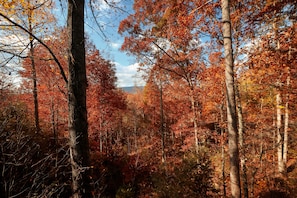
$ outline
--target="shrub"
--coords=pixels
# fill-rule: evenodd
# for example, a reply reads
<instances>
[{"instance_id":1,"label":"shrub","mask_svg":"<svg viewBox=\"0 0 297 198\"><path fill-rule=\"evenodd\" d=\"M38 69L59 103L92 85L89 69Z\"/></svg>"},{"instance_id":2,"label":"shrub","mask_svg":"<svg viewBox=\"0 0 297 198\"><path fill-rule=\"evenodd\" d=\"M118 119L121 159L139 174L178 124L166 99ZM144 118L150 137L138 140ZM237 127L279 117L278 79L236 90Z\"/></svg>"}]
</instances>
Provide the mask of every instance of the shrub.
<instances>
[{"instance_id":1,"label":"shrub","mask_svg":"<svg viewBox=\"0 0 297 198\"><path fill-rule=\"evenodd\" d=\"M184 157L182 164L178 165L174 168L174 172L170 173L164 171L160 174L156 174L153 179L154 185L159 197L169 198L190 197L215 197L216 192L213 186L212 179L212 174L213 170L211 167L211 162L206 152L202 151L198 155L191 153Z\"/></svg>"},{"instance_id":2,"label":"shrub","mask_svg":"<svg viewBox=\"0 0 297 198\"><path fill-rule=\"evenodd\" d=\"M70 197L70 173L68 159L68 148L59 146L54 149L49 149L49 138L35 133L29 120L24 106L17 104L0 109L0 170L1 174L0 179L0 193L2 197Z\"/></svg>"}]
</instances>

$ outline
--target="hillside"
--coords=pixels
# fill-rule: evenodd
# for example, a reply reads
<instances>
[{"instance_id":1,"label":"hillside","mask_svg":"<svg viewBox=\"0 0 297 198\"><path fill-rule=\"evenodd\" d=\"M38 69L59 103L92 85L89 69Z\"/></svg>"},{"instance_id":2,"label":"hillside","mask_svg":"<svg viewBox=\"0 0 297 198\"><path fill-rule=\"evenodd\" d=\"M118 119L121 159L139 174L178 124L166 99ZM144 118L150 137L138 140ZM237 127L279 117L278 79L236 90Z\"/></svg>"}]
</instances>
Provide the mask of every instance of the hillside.
<instances>
[{"instance_id":1,"label":"hillside","mask_svg":"<svg viewBox=\"0 0 297 198\"><path fill-rule=\"evenodd\" d=\"M121 88L124 92L129 93L135 93L139 88L141 90L145 87L141 86L136 86L138 87L132 86L128 86L130 87L120 87L120 90Z\"/></svg>"}]
</instances>

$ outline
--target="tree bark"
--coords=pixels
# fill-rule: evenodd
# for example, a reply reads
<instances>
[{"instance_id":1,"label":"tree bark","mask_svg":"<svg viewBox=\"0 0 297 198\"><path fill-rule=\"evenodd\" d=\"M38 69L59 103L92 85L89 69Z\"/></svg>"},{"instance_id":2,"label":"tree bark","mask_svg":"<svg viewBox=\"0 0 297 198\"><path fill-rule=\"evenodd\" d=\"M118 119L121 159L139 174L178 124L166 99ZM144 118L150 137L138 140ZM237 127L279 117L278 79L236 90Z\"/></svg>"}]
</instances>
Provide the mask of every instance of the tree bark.
<instances>
[{"instance_id":1,"label":"tree bark","mask_svg":"<svg viewBox=\"0 0 297 198\"><path fill-rule=\"evenodd\" d=\"M234 65L232 47L231 31L230 8L228 0L221 0L222 13L223 31L224 44L225 64L226 89L227 105L227 114L228 134L230 162L230 176L231 196L235 198L240 198L241 196L240 180L239 161L238 134L237 124L236 109L235 93L234 72Z\"/></svg>"},{"instance_id":2,"label":"tree bark","mask_svg":"<svg viewBox=\"0 0 297 198\"><path fill-rule=\"evenodd\" d=\"M38 98L37 81L36 69L35 65L34 56L34 51L33 40L30 36L30 53L31 65L31 69L33 85L33 90L32 90L34 102L34 109L35 127L35 132L38 133L40 132L39 117L39 111Z\"/></svg>"},{"instance_id":3,"label":"tree bark","mask_svg":"<svg viewBox=\"0 0 297 198\"><path fill-rule=\"evenodd\" d=\"M55 113L55 107L54 102L52 96L50 99L51 104L50 102L50 113L51 123L53 135L54 141L54 146L56 150L57 146L58 136L57 131L57 121L56 123L57 119L56 120L57 116Z\"/></svg>"},{"instance_id":4,"label":"tree bark","mask_svg":"<svg viewBox=\"0 0 297 198\"><path fill-rule=\"evenodd\" d=\"M191 87L191 94L190 98L191 102L191 108L193 112L193 118L194 130L195 146L195 151L197 155L199 152L199 148L198 131L198 120L197 109L195 104L194 91L192 85Z\"/></svg>"},{"instance_id":5,"label":"tree bark","mask_svg":"<svg viewBox=\"0 0 297 198\"><path fill-rule=\"evenodd\" d=\"M38 133L40 132L39 117L38 97L37 84L37 79L35 63L34 56L34 46L33 41L34 43L34 38L32 37L33 31L32 23L33 13L33 8L29 7L31 6L29 4L28 18L28 22L29 26L28 31L32 34L29 34L30 48L29 50L31 63L31 71L33 86L33 91L32 89L34 104L34 110L35 128L35 132Z\"/></svg>"},{"instance_id":6,"label":"tree bark","mask_svg":"<svg viewBox=\"0 0 297 198\"><path fill-rule=\"evenodd\" d=\"M163 99L163 89L162 80L160 80L159 90L160 94L160 120L161 124L160 124L161 140L162 156L162 164L165 164L166 160L165 147L165 136L164 123L165 125L164 120L164 116Z\"/></svg>"},{"instance_id":7,"label":"tree bark","mask_svg":"<svg viewBox=\"0 0 297 198\"><path fill-rule=\"evenodd\" d=\"M225 132L225 130L222 126L221 131L221 156L222 172L222 178L223 194L223 198L225 198L227 196L226 189L226 182L225 165L225 140L224 136ZM224 107L222 103L220 106L220 122L223 123L224 121L223 107Z\"/></svg>"},{"instance_id":8,"label":"tree bark","mask_svg":"<svg viewBox=\"0 0 297 198\"><path fill-rule=\"evenodd\" d=\"M282 114L281 107L282 109L281 102L282 104L281 94L279 91L276 96L276 112L277 120L276 124L277 128L276 127L277 133L277 146L278 164L278 172L282 174L285 172L285 167L283 159L283 145L282 128Z\"/></svg>"},{"instance_id":9,"label":"tree bark","mask_svg":"<svg viewBox=\"0 0 297 198\"><path fill-rule=\"evenodd\" d=\"M283 159L286 166L287 160L288 150L289 134L288 136L289 130L289 105L290 97L288 92L286 95L285 116L284 131L284 155ZM290 90L290 76L291 72L290 71L290 67L288 67L287 69L288 71L287 82L287 90ZM291 58L291 44L289 47L288 55L288 59L290 62ZM287 165L285 168L287 169Z\"/></svg>"},{"instance_id":10,"label":"tree bark","mask_svg":"<svg viewBox=\"0 0 297 198\"><path fill-rule=\"evenodd\" d=\"M133 131L134 139L134 147L136 154L138 152L138 148L137 135L137 118L136 111L135 109L134 116L134 131L133 129L134 133Z\"/></svg>"},{"instance_id":11,"label":"tree bark","mask_svg":"<svg viewBox=\"0 0 297 198\"><path fill-rule=\"evenodd\" d=\"M72 169L72 182L73 198L83 197L86 198L92 197L92 189L90 173L89 145L88 138L88 128L86 102L86 91L87 83L86 76L85 53L84 26L84 0L68 0L68 15L67 20L69 53L68 56L69 71L68 84L68 95L69 117L68 121L70 138L70 158Z\"/></svg>"},{"instance_id":12,"label":"tree bark","mask_svg":"<svg viewBox=\"0 0 297 198\"><path fill-rule=\"evenodd\" d=\"M248 184L247 169L246 164L245 145L244 136L245 130L243 116L240 95L238 87L236 81L235 90L237 107L238 125L239 142L240 148L240 153L241 157L240 158L242 175L243 183L243 196L244 198L248 198Z\"/></svg>"},{"instance_id":13,"label":"tree bark","mask_svg":"<svg viewBox=\"0 0 297 198\"><path fill-rule=\"evenodd\" d=\"M283 152L283 158L284 170L286 174L287 172L287 165L286 167L287 161L288 148L289 136L288 137L289 129L289 97L289 93L287 93L286 96L285 110L284 121L284 135ZM286 84L288 91L290 87L290 69L288 68L287 85ZM290 55L289 58L290 60Z\"/></svg>"}]
</instances>

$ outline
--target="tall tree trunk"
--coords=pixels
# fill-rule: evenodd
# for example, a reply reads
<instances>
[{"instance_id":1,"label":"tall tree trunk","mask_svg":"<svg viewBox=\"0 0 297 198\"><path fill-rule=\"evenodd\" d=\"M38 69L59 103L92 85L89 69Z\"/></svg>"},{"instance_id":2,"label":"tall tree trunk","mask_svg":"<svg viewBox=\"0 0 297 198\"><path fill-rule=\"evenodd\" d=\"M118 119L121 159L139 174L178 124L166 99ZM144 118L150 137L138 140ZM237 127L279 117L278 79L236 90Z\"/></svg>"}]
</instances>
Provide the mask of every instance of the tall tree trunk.
<instances>
[{"instance_id":1,"label":"tall tree trunk","mask_svg":"<svg viewBox=\"0 0 297 198\"><path fill-rule=\"evenodd\" d=\"M137 118L136 111L135 109L134 116L134 131L133 129L134 133L133 131L134 139L134 147L136 154L138 152L138 148L137 133Z\"/></svg>"},{"instance_id":2,"label":"tall tree trunk","mask_svg":"<svg viewBox=\"0 0 297 198\"><path fill-rule=\"evenodd\" d=\"M194 91L192 86L191 89L191 96L190 96L191 102L191 106L193 113L193 117L194 131L195 145L195 149L197 155L199 151L198 131L198 120L197 109L195 104Z\"/></svg>"},{"instance_id":3,"label":"tall tree trunk","mask_svg":"<svg viewBox=\"0 0 297 198\"><path fill-rule=\"evenodd\" d=\"M279 91L276 96L276 125L277 143L277 153L278 171L279 173L284 174L285 172L285 167L283 159L283 147L284 145L282 133L282 101L281 94Z\"/></svg>"},{"instance_id":4,"label":"tall tree trunk","mask_svg":"<svg viewBox=\"0 0 297 198\"><path fill-rule=\"evenodd\" d=\"M247 173L246 162L244 138L245 129L244 126L243 116L241 102L239 90L236 82L235 88L237 108L238 124L239 143L240 147L240 152L241 156L240 158L242 174L243 184L243 192L244 198L248 198L248 182Z\"/></svg>"},{"instance_id":5,"label":"tall tree trunk","mask_svg":"<svg viewBox=\"0 0 297 198\"><path fill-rule=\"evenodd\" d=\"M225 155L224 140L224 136L222 131L221 136L221 158L222 162L221 160L222 166L222 176L223 192L223 197L225 198L227 193L226 192L226 181L225 166Z\"/></svg>"},{"instance_id":6,"label":"tall tree trunk","mask_svg":"<svg viewBox=\"0 0 297 198\"><path fill-rule=\"evenodd\" d=\"M222 13L223 31L224 44L225 64L226 87L227 109L228 138L229 144L230 166L230 176L231 196L235 198L240 198L241 196L240 180L239 161L238 134L237 124L236 109L235 93L234 72L234 65L232 47L231 31L230 8L228 0L221 0Z\"/></svg>"},{"instance_id":7,"label":"tall tree trunk","mask_svg":"<svg viewBox=\"0 0 297 198\"><path fill-rule=\"evenodd\" d=\"M32 89L34 104L34 110L35 128L35 132L38 133L40 132L39 118L38 101L37 81L36 69L35 64L34 55L34 38L32 37L33 31L32 21L33 17L33 7L32 10L30 6L29 5L28 18L28 22L29 26L28 30L30 33L29 37L30 43L30 51L31 69L33 85L33 91Z\"/></svg>"},{"instance_id":8,"label":"tall tree trunk","mask_svg":"<svg viewBox=\"0 0 297 198\"><path fill-rule=\"evenodd\" d=\"M99 116L100 114L99 123L99 150L102 154L103 150L103 117L102 112L100 106L99 108Z\"/></svg>"},{"instance_id":9,"label":"tall tree trunk","mask_svg":"<svg viewBox=\"0 0 297 198\"><path fill-rule=\"evenodd\" d=\"M34 109L35 127L35 132L38 133L40 132L39 117L39 112L38 97L37 82L37 78L35 64L34 57L34 53L33 38L30 43L30 52L31 66L32 72L33 90L34 105Z\"/></svg>"},{"instance_id":10,"label":"tall tree trunk","mask_svg":"<svg viewBox=\"0 0 297 198\"><path fill-rule=\"evenodd\" d=\"M53 99L51 96L50 100L51 104L50 105L50 113L52 130L53 134L54 142L54 147L57 148L57 141L58 137L57 132L57 126L56 119L57 115L55 115L55 109Z\"/></svg>"},{"instance_id":11,"label":"tall tree trunk","mask_svg":"<svg viewBox=\"0 0 297 198\"><path fill-rule=\"evenodd\" d=\"M276 96L276 113L277 119L276 123L277 137L277 146L278 164L278 172L282 174L285 172L285 167L283 159L283 145L282 128L282 110L281 112L282 107L281 105L282 103L281 94L278 90L278 92Z\"/></svg>"},{"instance_id":12,"label":"tall tree trunk","mask_svg":"<svg viewBox=\"0 0 297 198\"><path fill-rule=\"evenodd\" d=\"M103 150L103 146L105 139L104 135L104 131L103 127L104 125L103 121L104 123L104 118L102 108L103 110L102 99L101 101L100 96L98 96L100 103L99 102L99 107L97 107L99 110L99 149L102 154Z\"/></svg>"},{"instance_id":13,"label":"tall tree trunk","mask_svg":"<svg viewBox=\"0 0 297 198\"><path fill-rule=\"evenodd\" d=\"M162 162L164 165L166 160L165 147L165 138L164 121L164 117L163 100L163 86L161 81L160 79L160 84L159 88L160 94L160 120L161 124L160 124L161 140L162 156Z\"/></svg>"},{"instance_id":14,"label":"tall tree trunk","mask_svg":"<svg viewBox=\"0 0 297 198\"><path fill-rule=\"evenodd\" d=\"M226 192L226 184L225 167L225 140L224 136L225 132L225 130L222 126L221 131L221 158L222 162L221 160L222 166L222 175L223 197L225 198L227 193ZM220 106L220 122L222 123L224 122L224 118L223 109L224 105L222 103Z\"/></svg>"},{"instance_id":15,"label":"tall tree trunk","mask_svg":"<svg viewBox=\"0 0 297 198\"><path fill-rule=\"evenodd\" d=\"M88 138L88 128L86 102L86 91L87 83L86 76L85 53L84 26L84 0L68 0L68 10L67 23L69 42L68 40L69 49L68 60L69 68L68 91L69 121L68 119L70 138L70 158L72 170L72 183L73 197L76 198L82 197L87 198L92 197L92 189L90 173L89 145Z\"/></svg>"},{"instance_id":16,"label":"tall tree trunk","mask_svg":"<svg viewBox=\"0 0 297 198\"><path fill-rule=\"evenodd\" d=\"M284 123L284 131L283 148L283 157L284 173L286 173L287 172L286 167L287 160L288 146L288 137L289 121L289 97L287 93L287 98L286 98L287 100L285 104L285 108ZM288 78L288 85L289 83L289 76Z\"/></svg>"},{"instance_id":17,"label":"tall tree trunk","mask_svg":"<svg viewBox=\"0 0 297 198\"><path fill-rule=\"evenodd\" d=\"M276 105L276 124L277 146L278 166L278 171L280 174L284 174L285 172L285 165L283 159L283 155L284 147L283 149L284 143L283 138L282 119L282 96L281 91L282 87L281 82L277 81L276 86L277 86ZM275 17L272 24L274 32L276 48L277 52L280 48L280 43L278 30L277 23L277 17ZM275 6L276 6L277 1L275 0L273 2L274 7ZM274 11L274 14L276 14L276 11Z\"/></svg>"},{"instance_id":18,"label":"tall tree trunk","mask_svg":"<svg viewBox=\"0 0 297 198\"><path fill-rule=\"evenodd\" d=\"M289 120L289 93L287 93L286 96L285 110L284 123L284 140L283 159L285 167L285 171L287 172L287 168L286 166L287 162L288 146L288 140ZM290 88L290 69L288 66L287 70L288 70L287 83L286 81L287 90L291 89ZM291 46L289 46L288 60L292 59L291 58Z\"/></svg>"},{"instance_id":19,"label":"tall tree trunk","mask_svg":"<svg viewBox=\"0 0 297 198\"><path fill-rule=\"evenodd\" d=\"M276 143L277 145L276 138L276 130L273 130L272 139L273 143L272 147L273 153L276 151ZM273 154L272 158L273 174L274 177L276 173L275 168L276 161L275 158L275 154ZM274 113L273 115L273 126L275 129L276 125L276 118Z\"/></svg>"}]
</instances>

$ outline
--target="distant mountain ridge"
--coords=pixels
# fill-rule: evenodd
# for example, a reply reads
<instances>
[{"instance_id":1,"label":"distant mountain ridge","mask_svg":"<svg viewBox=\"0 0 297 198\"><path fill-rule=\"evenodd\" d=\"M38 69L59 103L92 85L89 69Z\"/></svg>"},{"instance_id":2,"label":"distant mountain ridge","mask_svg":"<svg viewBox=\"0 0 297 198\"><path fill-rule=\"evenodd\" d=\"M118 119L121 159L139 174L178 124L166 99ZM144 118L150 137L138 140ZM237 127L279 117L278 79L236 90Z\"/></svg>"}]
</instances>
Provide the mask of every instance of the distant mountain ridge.
<instances>
[{"instance_id":1,"label":"distant mountain ridge","mask_svg":"<svg viewBox=\"0 0 297 198\"><path fill-rule=\"evenodd\" d=\"M125 92L128 93L134 93L138 90L141 89L139 90L143 90L144 87L142 86L131 86L127 87L118 87L121 89Z\"/></svg>"}]
</instances>

